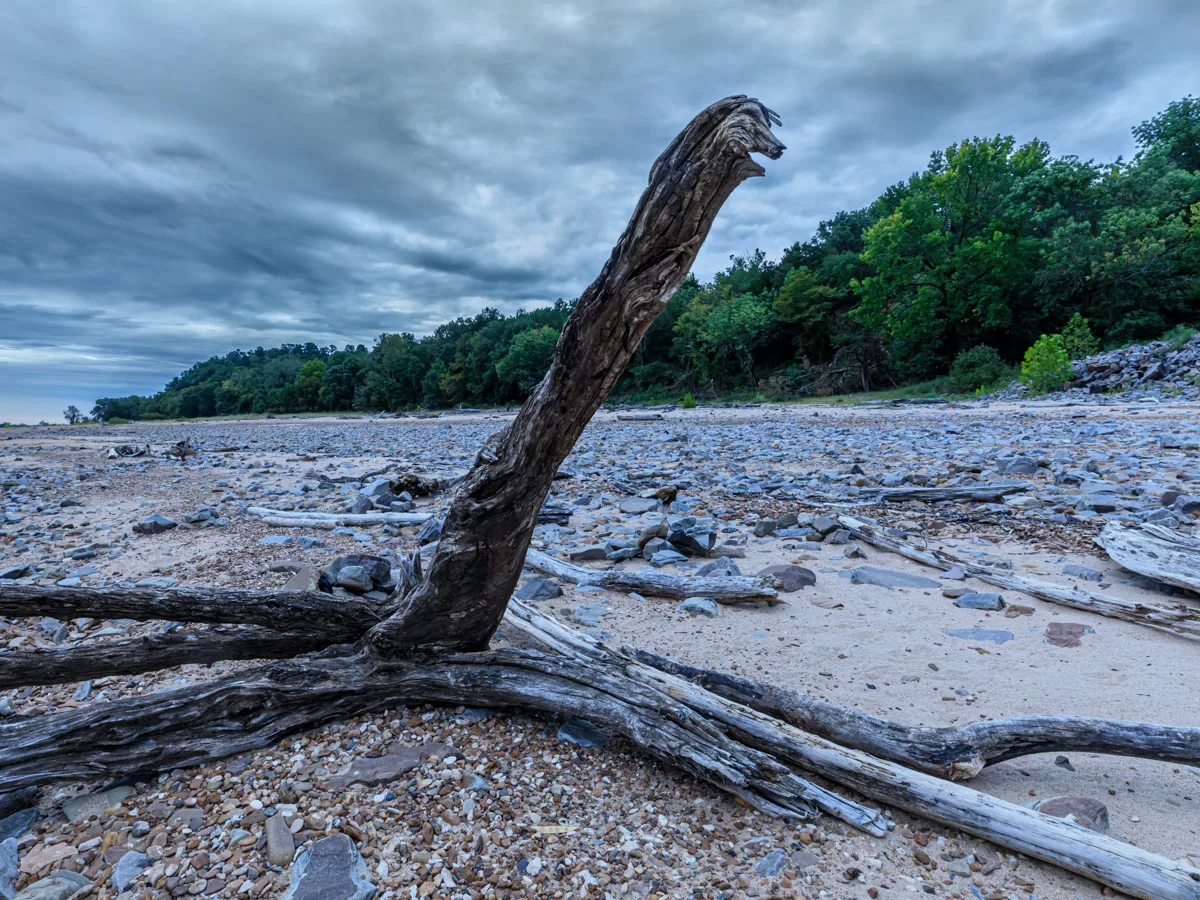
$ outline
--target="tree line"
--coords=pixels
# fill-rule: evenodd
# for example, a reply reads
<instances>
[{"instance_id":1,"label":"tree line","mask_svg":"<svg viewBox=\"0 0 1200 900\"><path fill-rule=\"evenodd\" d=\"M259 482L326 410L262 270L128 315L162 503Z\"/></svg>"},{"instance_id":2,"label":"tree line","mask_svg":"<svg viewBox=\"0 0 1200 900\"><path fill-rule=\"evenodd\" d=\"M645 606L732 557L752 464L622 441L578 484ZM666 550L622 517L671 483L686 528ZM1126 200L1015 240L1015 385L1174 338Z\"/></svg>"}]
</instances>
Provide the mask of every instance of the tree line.
<instances>
[{"instance_id":1,"label":"tree line","mask_svg":"<svg viewBox=\"0 0 1200 900\"><path fill-rule=\"evenodd\" d=\"M690 276L649 330L617 390L625 394L714 393L753 390L778 396L878 388L945 376L957 360L978 360L982 346L1006 365L1015 364L1038 339L1084 317L1102 346L1120 346L1200 323L1200 100L1188 96L1133 129L1135 157L1102 163L1071 156L1054 157L1043 140L1018 145L1012 137L969 138L932 154L925 168L884 191L871 205L823 220L812 237L771 259L761 250L736 257L708 283ZM324 347L309 343L231 353L192 365L156 395L99 399L91 416L108 421L272 412L403 409L520 403L545 372L574 301L557 300L552 306L506 316L493 308L443 325L427 336L382 333L371 346ZM1009 374L985 367L993 380Z\"/></svg>"}]
</instances>

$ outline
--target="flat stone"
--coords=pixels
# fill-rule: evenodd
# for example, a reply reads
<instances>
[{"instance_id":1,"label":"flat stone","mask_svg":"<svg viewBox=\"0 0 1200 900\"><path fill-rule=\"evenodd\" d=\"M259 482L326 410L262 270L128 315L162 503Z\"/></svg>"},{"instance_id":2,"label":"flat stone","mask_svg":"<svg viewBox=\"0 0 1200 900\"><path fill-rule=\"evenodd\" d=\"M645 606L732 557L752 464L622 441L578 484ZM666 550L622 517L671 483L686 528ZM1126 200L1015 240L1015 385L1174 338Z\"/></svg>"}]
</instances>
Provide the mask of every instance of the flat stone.
<instances>
[{"instance_id":1,"label":"flat stone","mask_svg":"<svg viewBox=\"0 0 1200 900\"><path fill-rule=\"evenodd\" d=\"M736 563L727 556L722 556L700 566L694 573L696 577L719 576L740 576L741 572Z\"/></svg>"},{"instance_id":2,"label":"flat stone","mask_svg":"<svg viewBox=\"0 0 1200 900\"><path fill-rule=\"evenodd\" d=\"M525 582L516 593L517 599L527 602L548 600L563 596L563 590L556 582L547 578L538 577Z\"/></svg>"},{"instance_id":3,"label":"flat stone","mask_svg":"<svg viewBox=\"0 0 1200 900\"><path fill-rule=\"evenodd\" d=\"M1081 623L1055 621L1048 624L1046 628L1045 637L1047 642L1055 646L1066 648L1074 648L1081 646L1081 639L1084 635L1094 633L1094 629Z\"/></svg>"},{"instance_id":4,"label":"flat stone","mask_svg":"<svg viewBox=\"0 0 1200 900\"><path fill-rule=\"evenodd\" d=\"M652 555L649 560L651 566L658 568L670 564L675 564L688 561L686 556L674 550L660 550Z\"/></svg>"},{"instance_id":5,"label":"flat stone","mask_svg":"<svg viewBox=\"0 0 1200 900\"><path fill-rule=\"evenodd\" d=\"M658 499L638 497L632 497L622 500L618 505L618 509L623 513L629 515L635 515L644 514L653 511L659 507L659 503Z\"/></svg>"},{"instance_id":6,"label":"flat stone","mask_svg":"<svg viewBox=\"0 0 1200 900\"><path fill-rule=\"evenodd\" d=\"M999 645L1013 639L1013 634L1007 630L978 628L950 629L943 632L948 636L966 640L989 641Z\"/></svg>"},{"instance_id":7,"label":"flat stone","mask_svg":"<svg viewBox=\"0 0 1200 900\"><path fill-rule=\"evenodd\" d=\"M755 873L761 877L775 877L782 872L788 860L787 853L783 849L777 848L772 850L755 864Z\"/></svg>"},{"instance_id":8,"label":"flat stone","mask_svg":"<svg viewBox=\"0 0 1200 900\"><path fill-rule=\"evenodd\" d=\"M853 584L869 584L884 587L888 589L905 588L938 588L942 586L939 581L916 575L873 566L862 566L853 570L851 580Z\"/></svg>"},{"instance_id":9,"label":"flat stone","mask_svg":"<svg viewBox=\"0 0 1200 900\"><path fill-rule=\"evenodd\" d=\"M0 820L0 842L12 838L18 838L28 832L36 822L39 814L37 808L28 808L12 814Z\"/></svg>"},{"instance_id":10,"label":"flat stone","mask_svg":"<svg viewBox=\"0 0 1200 900\"><path fill-rule=\"evenodd\" d=\"M610 612L608 600L595 603L578 605L572 612L572 620L575 624L585 628L594 628L599 626L599 619Z\"/></svg>"},{"instance_id":11,"label":"flat stone","mask_svg":"<svg viewBox=\"0 0 1200 900\"><path fill-rule=\"evenodd\" d=\"M372 590L373 584L371 577L363 566L355 565L348 565L341 568L337 576L336 585L345 588L350 591L361 594Z\"/></svg>"},{"instance_id":12,"label":"flat stone","mask_svg":"<svg viewBox=\"0 0 1200 900\"><path fill-rule=\"evenodd\" d=\"M1109 816L1107 808L1103 803L1090 798L1065 796L1045 799L1032 803L1032 808L1049 816L1066 819L1090 830L1103 834L1107 832L1109 827Z\"/></svg>"},{"instance_id":13,"label":"flat stone","mask_svg":"<svg viewBox=\"0 0 1200 900\"><path fill-rule=\"evenodd\" d=\"M335 834L318 841L307 850L300 854L292 868L290 887L284 895L284 900L369 900L376 894L376 888L371 882L366 864L349 836L344 834Z\"/></svg>"},{"instance_id":14,"label":"flat stone","mask_svg":"<svg viewBox=\"0 0 1200 900\"><path fill-rule=\"evenodd\" d=\"M560 740L585 748L593 748L605 746L610 741L610 736L592 723L582 718L571 717L558 729L557 736Z\"/></svg>"},{"instance_id":15,"label":"flat stone","mask_svg":"<svg viewBox=\"0 0 1200 900\"><path fill-rule=\"evenodd\" d=\"M291 831L282 814L277 813L266 821L264 830L266 839L268 858L271 863L282 867L290 864L295 854L295 842Z\"/></svg>"},{"instance_id":16,"label":"flat stone","mask_svg":"<svg viewBox=\"0 0 1200 900\"><path fill-rule=\"evenodd\" d=\"M91 882L85 876L66 870L60 870L28 886L17 895L15 900L67 900L82 889L90 886Z\"/></svg>"},{"instance_id":17,"label":"flat stone","mask_svg":"<svg viewBox=\"0 0 1200 900\"><path fill-rule=\"evenodd\" d=\"M681 602L678 606L678 610L693 616L701 616L715 619L719 613L718 605L713 599L704 597L690 597Z\"/></svg>"},{"instance_id":18,"label":"flat stone","mask_svg":"<svg viewBox=\"0 0 1200 900\"><path fill-rule=\"evenodd\" d=\"M1102 573L1096 570L1083 566L1072 564L1068 564L1063 567L1062 574L1083 580L1093 582L1099 582L1102 578Z\"/></svg>"},{"instance_id":19,"label":"flat stone","mask_svg":"<svg viewBox=\"0 0 1200 900\"><path fill-rule=\"evenodd\" d=\"M68 821L74 822L89 818L100 814L110 807L121 802L127 797L134 793L134 788L130 786L118 786L99 792L73 798L64 805L63 811Z\"/></svg>"},{"instance_id":20,"label":"flat stone","mask_svg":"<svg viewBox=\"0 0 1200 900\"><path fill-rule=\"evenodd\" d=\"M33 573L33 567L29 564L19 564L0 570L0 580L12 580L27 577Z\"/></svg>"},{"instance_id":21,"label":"flat stone","mask_svg":"<svg viewBox=\"0 0 1200 900\"><path fill-rule=\"evenodd\" d=\"M789 564L776 564L767 566L758 573L759 576L769 576L779 585L779 589L786 593L798 591L803 587L815 585L816 579L815 573L808 569L797 565Z\"/></svg>"},{"instance_id":22,"label":"flat stone","mask_svg":"<svg viewBox=\"0 0 1200 900\"><path fill-rule=\"evenodd\" d=\"M570 551L569 558L572 562L597 561L606 559L609 551L604 545L593 545L586 547L580 548Z\"/></svg>"},{"instance_id":23,"label":"flat stone","mask_svg":"<svg viewBox=\"0 0 1200 900\"><path fill-rule=\"evenodd\" d=\"M961 608L981 610L997 611L1003 609L1006 605L1001 595L997 593L967 593L955 599L954 605Z\"/></svg>"},{"instance_id":24,"label":"flat stone","mask_svg":"<svg viewBox=\"0 0 1200 900\"><path fill-rule=\"evenodd\" d=\"M132 529L135 533L147 535L155 535L177 527L179 524L158 514L154 514L145 518L140 522L133 525Z\"/></svg>"},{"instance_id":25,"label":"flat stone","mask_svg":"<svg viewBox=\"0 0 1200 900\"><path fill-rule=\"evenodd\" d=\"M363 784L371 786L393 781L420 766L424 760L431 758L443 758L454 753L453 747L437 742L428 742L417 746L393 745L384 755L373 758L355 758L346 770L327 779L331 787L343 787L353 784Z\"/></svg>"},{"instance_id":26,"label":"flat stone","mask_svg":"<svg viewBox=\"0 0 1200 900\"><path fill-rule=\"evenodd\" d=\"M320 579L320 570L312 566L304 566L295 572L284 585L283 591L317 591Z\"/></svg>"},{"instance_id":27,"label":"flat stone","mask_svg":"<svg viewBox=\"0 0 1200 900\"><path fill-rule=\"evenodd\" d=\"M417 538L418 544L422 546L440 540L442 533L442 525L440 521L436 519L428 519L422 526L418 533Z\"/></svg>"},{"instance_id":28,"label":"flat stone","mask_svg":"<svg viewBox=\"0 0 1200 900\"><path fill-rule=\"evenodd\" d=\"M124 892L144 869L153 864L151 857L139 852L131 850L123 854L114 868L112 876L112 883L118 894Z\"/></svg>"}]
</instances>

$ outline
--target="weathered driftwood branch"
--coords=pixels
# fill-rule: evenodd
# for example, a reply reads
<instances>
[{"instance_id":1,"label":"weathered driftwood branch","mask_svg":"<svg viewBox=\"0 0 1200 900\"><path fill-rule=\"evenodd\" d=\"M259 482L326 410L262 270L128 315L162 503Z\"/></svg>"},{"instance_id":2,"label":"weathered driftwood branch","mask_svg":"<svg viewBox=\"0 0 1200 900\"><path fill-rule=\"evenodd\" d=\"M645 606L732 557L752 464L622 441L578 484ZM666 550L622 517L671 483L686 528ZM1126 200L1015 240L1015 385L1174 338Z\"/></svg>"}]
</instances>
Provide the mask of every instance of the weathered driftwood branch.
<instances>
[{"instance_id":1,"label":"weathered driftwood branch","mask_svg":"<svg viewBox=\"0 0 1200 900\"><path fill-rule=\"evenodd\" d=\"M1029 490L1030 484L1016 481L992 484L928 487L883 488L876 490L862 490L861 495L870 495L889 502L920 501L928 503L944 501L953 501L1000 502L1005 496Z\"/></svg>"},{"instance_id":2,"label":"weathered driftwood branch","mask_svg":"<svg viewBox=\"0 0 1200 900\"><path fill-rule=\"evenodd\" d=\"M99 641L68 648L0 652L0 689L24 686L69 683L115 675L131 675L189 664L211 664L219 661L288 658L323 649L337 643L336 637L329 634L284 633L260 627L230 628L215 626L190 631L156 635L125 640Z\"/></svg>"},{"instance_id":3,"label":"weathered driftwood branch","mask_svg":"<svg viewBox=\"0 0 1200 900\"><path fill-rule=\"evenodd\" d=\"M360 598L336 597L321 592L251 591L214 588L98 588L16 585L2 585L0 589L0 616L51 616L61 619L81 617L118 618L221 624L251 624L274 630L353 640L381 620L383 607Z\"/></svg>"},{"instance_id":4,"label":"weathered driftwood branch","mask_svg":"<svg viewBox=\"0 0 1200 900\"><path fill-rule=\"evenodd\" d=\"M789 689L738 676L683 664L641 649L626 647L622 650L645 664L693 682L714 693L831 741L951 780L970 780L989 765L1036 753L1090 752L1153 759L1196 766L1200 763L1200 728L1149 724L1076 716L1025 716L977 722L951 727L909 727L803 695Z\"/></svg>"},{"instance_id":5,"label":"weathered driftwood branch","mask_svg":"<svg viewBox=\"0 0 1200 900\"><path fill-rule=\"evenodd\" d=\"M1095 541L1113 560L1126 569L1167 584L1200 593L1200 541L1176 531L1150 523L1134 529L1113 523L1105 526Z\"/></svg>"},{"instance_id":6,"label":"weathered driftwood branch","mask_svg":"<svg viewBox=\"0 0 1200 900\"><path fill-rule=\"evenodd\" d=\"M838 520L856 539L894 552L916 562L944 570L957 568L984 582L1024 593L1049 602L1157 628L1188 637L1200 637L1200 609L1176 608L1143 603L1040 580L1028 579L1009 572L977 564L944 551L934 549L924 550L904 543L862 521L842 514Z\"/></svg>"},{"instance_id":7,"label":"weathered driftwood branch","mask_svg":"<svg viewBox=\"0 0 1200 900\"><path fill-rule=\"evenodd\" d=\"M992 841L999 845L1054 864L1139 898L1200 899L1200 871L1061 819L1054 818L832 742L731 701L675 675L643 665L514 601L507 621L563 654L592 659L616 657L629 660L624 670L635 682L653 684L688 708L725 727L733 738L882 802Z\"/></svg>"},{"instance_id":8,"label":"weathered driftwood branch","mask_svg":"<svg viewBox=\"0 0 1200 900\"><path fill-rule=\"evenodd\" d=\"M618 570L592 570L563 561L533 548L529 548L524 562L529 567L575 584L597 585L608 590L681 600L697 596L708 597L723 605L750 602L766 602L772 604L780 602L777 591L768 579L742 576L715 576L699 577L677 576L653 572Z\"/></svg>"},{"instance_id":9,"label":"weathered driftwood branch","mask_svg":"<svg viewBox=\"0 0 1200 900\"><path fill-rule=\"evenodd\" d=\"M685 278L719 210L738 184L765 171L749 156L753 151L778 159L784 148L770 130L777 117L758 101L737 95L717 102L699 114L657 159L633 216L597 279L582 293L561 334L551 366L510 425L488 439L469 474L458 486L426 581L407 597L397 613L373 631L369 642L383 653L418 648L480 649L497 628L519 576L536 520L554 475L597 408L624 371L650 325Z\"/></svg>"},{"instance_id":10,"label":"weathered driftwood branch","mask_svg":"<svg viewBox=\"0 0 1200 900\"><path fill-rule=\"evenodd\" d=\"M251 506L246 512L262 519L265 524L281 527L315 528L330 530L337 527L356 526L369 526L390 524L401 525L416 525L425 523L434 516L430 513L409 513L387 512L352 514L273 510Z\"/></svg>"}]
</instances>

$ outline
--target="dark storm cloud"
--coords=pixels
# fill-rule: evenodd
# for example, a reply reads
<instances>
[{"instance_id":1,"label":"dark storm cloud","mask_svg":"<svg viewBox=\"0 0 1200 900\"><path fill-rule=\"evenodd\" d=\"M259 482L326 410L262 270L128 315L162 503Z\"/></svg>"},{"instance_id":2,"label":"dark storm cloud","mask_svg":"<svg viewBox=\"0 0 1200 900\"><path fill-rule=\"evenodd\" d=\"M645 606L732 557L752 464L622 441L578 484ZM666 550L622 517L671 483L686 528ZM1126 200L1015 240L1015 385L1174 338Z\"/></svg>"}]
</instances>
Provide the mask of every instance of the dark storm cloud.
<instances>
[{"instance_id":1,"label":"dark storm cloud","mask_svg":"<svg viewBox=\"0 0 1200 900\"><path fill-rule=\"evenodd\" d=\"M638 196L655 155L700 107L731 92L757 95L782 114L787 156L730 199L697 264L702 277L757 245L775 254L839 209L858 207L923 165L931 150L970 135L1000 133L1048 139L1054 152L1109 158L1132 150L1129 127L1197 86L1194 50L1200 12L1189 0L1139 3L1014 0L983 5L942 0L518 3L277 0L175 4L6 0L0 11L0 419L52 416L68 401L86 407L96 395L152 391L192 361L231 349L286 341L367 342L382 330L426 332L444 320L491 305L509 311L576 295L597 272Z\"/></svg>"}]
</instances>

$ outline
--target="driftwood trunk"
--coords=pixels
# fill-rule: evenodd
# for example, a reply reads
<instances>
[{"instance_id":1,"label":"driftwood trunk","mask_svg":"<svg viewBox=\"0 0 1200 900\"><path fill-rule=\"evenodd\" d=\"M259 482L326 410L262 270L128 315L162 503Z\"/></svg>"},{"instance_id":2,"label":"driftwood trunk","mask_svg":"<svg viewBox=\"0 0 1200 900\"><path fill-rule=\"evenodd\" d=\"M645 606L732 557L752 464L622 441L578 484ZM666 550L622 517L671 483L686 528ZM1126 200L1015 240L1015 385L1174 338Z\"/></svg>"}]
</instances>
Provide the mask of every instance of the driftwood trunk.
<instances>
[{"instance_id":1,"label":"driftwood trunk","mask_svg":"<svg viewBox=\"0 0 1200 900\"><path fill-rule=\"evenodd\" d=\"M774 115L756 100L733 96L710 106L692 121L655 162L647 186L628 225L598 278L583 292L560 337L553 362L512 423L487 441L471 471L458 487L425 583L406 598L396 614L373 631L368 640L377 651L391 653L418 648L479 649L486 646L518 581L536 519L555 472L636 351L644 333L686 277L720 207L741 182L765 172L750 156L753 151L777 159L785 148L770 131Z\"/></svg>"}]
</instances>

